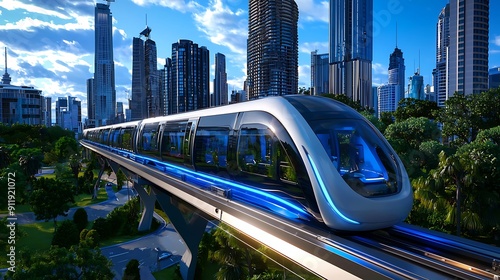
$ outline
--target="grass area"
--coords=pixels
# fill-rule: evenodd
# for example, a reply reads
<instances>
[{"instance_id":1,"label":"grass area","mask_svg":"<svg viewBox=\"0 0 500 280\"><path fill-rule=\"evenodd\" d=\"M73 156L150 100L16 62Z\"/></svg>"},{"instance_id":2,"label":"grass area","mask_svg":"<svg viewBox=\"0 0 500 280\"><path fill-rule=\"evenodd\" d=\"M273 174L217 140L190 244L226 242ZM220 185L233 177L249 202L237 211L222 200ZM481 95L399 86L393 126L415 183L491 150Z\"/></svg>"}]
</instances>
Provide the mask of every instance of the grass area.
<instances>
[{"instance_id":1,"label":"grass area","mask_svg":"<svg viewBox=\"0 0 500 280\"><path fill-rule=\"evenodd\" d=\"M15 207L15 213L20 213L31 212L31 206L27 204L16 204ZM2 210L0 210L0 214L8 214L8 210L6 209Z\"/></svg>"},{"instance_id":2,"label":"grass area","mask_svg":"<svg viewBox=\"0 0 500 280\"><path fill-rule=\"evenodd\" d=\"M75 196L75 204L70 207L82 207L87 206L93 204L99 203L108 199L107 193L105 189L103 188L99 188L98 193L98 195L97 199L92 200L92 195L90 194L82 194Z\"/></svg>"},{"instance_id":3,"label":"grass area","mask_svg":"<svg viewBox=\"0 0 500 280\"><path fill-rule=\"evenodd\" d=\"M179 277L175 274L176 265L174 265L170 267L156 272L152 273L155 278L155 279L159 280L168 279L175 280L179 280L183 279Z\"/></svg>"},{"instance_id":4,"label":"grass area","mask_svg":"<svg viewBox=\"0 0 500 280\"><path fill-rule=\"evenodd\" d=\"M41 222L30 224L19 225L19 228L23 231L24 235L21 237L17 243L18 248L32 251L43 250L48 250L50 247L54 230L54 224L52 220L47 222Z\"/></svg>"}]
</instances>

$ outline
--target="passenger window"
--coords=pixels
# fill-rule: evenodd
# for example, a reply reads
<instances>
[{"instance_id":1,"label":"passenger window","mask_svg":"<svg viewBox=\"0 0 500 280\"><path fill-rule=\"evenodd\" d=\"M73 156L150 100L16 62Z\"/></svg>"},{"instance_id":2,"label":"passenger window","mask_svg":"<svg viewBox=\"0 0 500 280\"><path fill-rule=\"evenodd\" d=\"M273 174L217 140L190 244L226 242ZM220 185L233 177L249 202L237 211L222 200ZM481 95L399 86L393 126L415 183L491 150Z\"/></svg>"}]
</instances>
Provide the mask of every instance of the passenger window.
<instances>
[{"instance_id":1,"label":"passenger window","mask_svg":"<svg viewBox=\"0 0 500 280\"><path fill-rule=\"evenodd\" d=\"M196 169L205 172L219 173L221 171L227 171L229 139L229 135L232 127L233 127L236 116L236 114L228 114L219 116L201 117L196 131L194 151L194 158Z\"/></svg>"},{"instance_id":2,"label":"passenger window","mask_svg":"<svg viewBox=\"0 0 500 280\"><path fill-rule=\"evenodd\" d=\"M180 164L184 163L183 149L187 121L179 121L177 122L168 122L165 126L163 133L161 148L161 152L162 158L165 161L175 162Z\"/></svg>"},{"instance_id":3,"label":"passenger window","mask_svg":"<svg viewBox=\"0 0 500 280\"><path fill-rule=\"evenodd\" d=\"M138 146L138 150L145 154L150 156L159 157L158 143L159 123L157 122L155 123L147 124L142 128L141 133L140 142Z\"/></svg>"},{"instance_id":4,"label":"passenger window","mask_svg":"<svg viewBox=\"0 0 500 280\"><path fill-rule=\"evenodd\" d=\"M133 149L132 140L135 127L128 127L121 130L121 147L127 150L132 151Z\"/></svg>"}]
</instances>

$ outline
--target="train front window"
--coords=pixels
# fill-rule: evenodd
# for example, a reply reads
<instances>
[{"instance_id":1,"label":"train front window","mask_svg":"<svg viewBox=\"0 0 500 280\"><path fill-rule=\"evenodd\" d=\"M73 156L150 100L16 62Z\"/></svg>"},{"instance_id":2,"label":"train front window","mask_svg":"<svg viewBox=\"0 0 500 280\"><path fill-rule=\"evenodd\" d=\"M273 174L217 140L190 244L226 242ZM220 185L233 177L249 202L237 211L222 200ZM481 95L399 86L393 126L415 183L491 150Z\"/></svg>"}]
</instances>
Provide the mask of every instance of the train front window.
<instances>
[{"instance_id":1,"label":"train front window","mask_svg":"<svg viewBox=\"0 0 500 280\"><path fill-rule=\"evenodd\" d=\"M328 155L332 164L332 168L335 168L350 187L358 193L366 197L373 197L389 195L399 192L401 185L398 179L396 164L392 157L392 153L387 145L381 138L364 120L358 119L324 119L310 121L311 126Z\"/></svg>"}]
</instances>

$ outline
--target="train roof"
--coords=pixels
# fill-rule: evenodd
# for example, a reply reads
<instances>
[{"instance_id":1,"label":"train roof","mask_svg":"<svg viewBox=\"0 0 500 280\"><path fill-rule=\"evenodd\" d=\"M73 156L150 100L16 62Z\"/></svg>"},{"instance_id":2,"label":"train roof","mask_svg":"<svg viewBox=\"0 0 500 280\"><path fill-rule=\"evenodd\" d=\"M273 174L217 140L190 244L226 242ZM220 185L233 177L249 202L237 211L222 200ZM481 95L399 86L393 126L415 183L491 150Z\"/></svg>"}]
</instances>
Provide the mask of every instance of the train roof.
<instances>
[{"instance_id":1,"label":"train roof","mask_svg":"<svg viewBox=\"0 0 500 280\"><path fill-rule=\"evenodd\" d=\"M141 121L135 121L100 127L95 129L105 129L119 126L121 127L129 125L134 127L140 123L146 123L161 122L173 120L194 118L209 115L219 115L250 111L263 111L268 112L276 116L285 114L294 108L308 121L312 120L329 118L356 119L362 118L360 114L350 107L333 99L319 96L299 95L288 95L282 96L270 97L233 104L187 112L152 118L145 119Z\"/></svg>"}]
</instances>

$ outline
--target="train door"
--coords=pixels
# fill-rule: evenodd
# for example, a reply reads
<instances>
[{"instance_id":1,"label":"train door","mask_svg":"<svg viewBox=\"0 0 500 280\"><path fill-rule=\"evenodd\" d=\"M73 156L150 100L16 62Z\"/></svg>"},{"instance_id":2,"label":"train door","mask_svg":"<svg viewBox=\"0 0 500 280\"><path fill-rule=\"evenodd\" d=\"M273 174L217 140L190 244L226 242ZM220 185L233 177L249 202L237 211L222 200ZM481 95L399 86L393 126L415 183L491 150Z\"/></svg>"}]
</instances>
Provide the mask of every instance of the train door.
<instances>
[{"instance_id":1,"label":"train door","mask_svg":"<svg viewBox=\"0 0 500 280\"><path fill-rule=\"evenodd\" d=\"M192 157L193 151L194 138L196 130L196 126L198 121L198 119L189 119L186 128L184 140L185 142L183 146L184 162L184 164L190 168L194 168L193 159Z\"/></svg>"}]
</instances>

